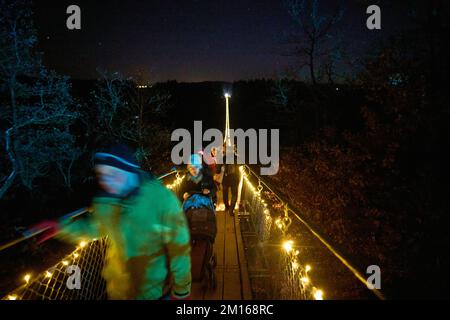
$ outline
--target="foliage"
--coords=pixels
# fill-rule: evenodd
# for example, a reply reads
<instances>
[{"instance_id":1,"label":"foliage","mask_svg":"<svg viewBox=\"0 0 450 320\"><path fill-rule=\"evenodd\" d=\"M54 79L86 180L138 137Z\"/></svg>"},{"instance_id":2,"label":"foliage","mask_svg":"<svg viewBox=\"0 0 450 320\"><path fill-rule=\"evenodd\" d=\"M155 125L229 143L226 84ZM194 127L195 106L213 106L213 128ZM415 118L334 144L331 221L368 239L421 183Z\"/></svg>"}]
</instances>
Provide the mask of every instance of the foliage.
<instances>
[{"instance_id":1,"label":"foliage","mask_svg":"<svg viewBox=\"0 0 450 320\"><path fill-rule=\"evenodd\" d=\"M337 38L337 29L336 27L343 17L343 9L339 6L329 15L319 10L319 0L310 1L304 0L290 0L286 2L288 8L288 12L294 22L295 28L286 38L286 43L294 47L291 54L297 57L300 70L304 68L308 68L312 84L316 84L318 76L332 83L336 75L336 66L341 57L341 45Z\"/></svg>"},{"instance_id":2,"label":"foliage","mask_svg":"<svg viewBox=\"0 0 450 320\"><path fill-rule=\"evenodd\" d=\"M317 97L305 100L305 94L298 95L299 87L290 85L286 79L274 87L274 107L282 114L295 119L286 129L290 132L300 129L305 132L313 118L304 112L308 105L322 112L339 107L340 114L328 113L332 120L321 119L315 127L317 133L307 136L302 145L283 149L281 156L279 174L271 178L292 204L314 225L334 243L364 271L370 265L380 265L382 272L383 290L391 297L441 297L448 294L444 284L448 281L447 270L450 265L447 250L450 240L448 233L448 191L450 187L445 172L448 166L448 157L444 151L449 148L449 95L446 85L449 68L448 56L450 52L445 36L449 33L448 13L450 8L445 4L412 2L411 28L393 37L379 47L365 63L363 69L349 90L339 86L339 95L345 95L346 106L337 104L322 89L310 92ZM351 99L348 94L361 96L361 99Z\"/></svg>"},{"instance_id":3,"label":"foliage","mask_svg":"<svg viewBox=\"0 0 450 320\"><path fill-rule=\"evenodd\" d=\"M36 179L46 176L52 170L58 169L66 178L66 182L70 185L70 167L67 163L78 157L79 151L74 145L75 140L70 130L70 126L78 116L69 91L70 87L67 77L58 76L55 72L49 71L42 65L39 54L35 53L36 33L32 24L30 6L27 1L2 1L0 5L2 9L0 16L0 73L1 107L0 122L3 133L2 146L5 151L2 161L2 186L0 190L0 199L15 182L31 190L34 186Z\"/></svg>"},{"instance_id":4,"label":"foliage","mask_svg":"<svg viewBox=\"0 0 450 320\"><path fill-rule=\"evenodd\" d=\"M159 122L166 116L170 95L166 92L151 88L139 88L132 79L125 79L118 73L109 74L101 71L101 77L93 94L93 103L96 108L96 113L85 119L90 119L86 123L90 136L95 137L95 145L99 146L120 141L125 142L136 148L136 156L141 164L146 168L150 168L153 161L163 152L168 150L168 143L170 142L169 133Z\"/></svg>"}]
</instances>

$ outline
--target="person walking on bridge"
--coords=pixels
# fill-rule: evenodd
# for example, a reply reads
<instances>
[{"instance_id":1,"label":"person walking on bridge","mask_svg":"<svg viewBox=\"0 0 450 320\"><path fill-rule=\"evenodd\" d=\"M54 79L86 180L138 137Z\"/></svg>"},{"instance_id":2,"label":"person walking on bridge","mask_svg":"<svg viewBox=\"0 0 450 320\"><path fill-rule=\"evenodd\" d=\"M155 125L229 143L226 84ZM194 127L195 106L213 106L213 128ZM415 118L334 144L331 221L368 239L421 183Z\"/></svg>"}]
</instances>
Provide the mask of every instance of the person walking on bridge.
<instances>
[{"instance_id":1,"label":"person walking on bridge","mask_svg":"<svg viewBox=\"0 0 450 320\"><path fill-rule=\"evenodd\" d=\"M223 200L225 205L225 209L232 217L234 214L234 210L237 202L238 194L238 188L240 179L239 174L239 168L237 162L237 157L232 147L227 147L229 148L225 148L224 154L225 154L223 161L223 175L222 184ZM231 198L229 201L229 191L231 194ZM232 163L226 163L228 158L228 162Z\"/></svg>"},{"instance_id":2,"label":"person walking on bridge","mask_svg":"<svg viewBox=\"0 0 450 320\"><path fill-rule=\"evenodd\" d=\"M102 275L106 281L108 298L114 300L145 299L186 299L190 296L191 282L190 237L187 222L179 201L174 194L156 179L143 172L138 165L132 152L125 145L117 145L105 151L94 154L95 170L100 188L100 192L93 200L91 215L85 219L81 219L71 223L60 221L58 237L67 240L79 241L108 236L109 240L105 265Z\"/></svg>"},{"instance_id":3,"label":"person walking on bridge","mask_svg":"<svg viewBox=\"0 0 450 320\"><path fill-rule=\"evenodd\" d=\"M216 186L214 182L212 174L208 166L202 162L202 157L198 154L193 154L190 158L189 165L188 163L187 168L188 172L186 180L183 185L182 189L183 193L183 200L186 200L194 194L201 194L208 197L211 202L214 198L216 193Z\"/></svg>"}]
</instances>

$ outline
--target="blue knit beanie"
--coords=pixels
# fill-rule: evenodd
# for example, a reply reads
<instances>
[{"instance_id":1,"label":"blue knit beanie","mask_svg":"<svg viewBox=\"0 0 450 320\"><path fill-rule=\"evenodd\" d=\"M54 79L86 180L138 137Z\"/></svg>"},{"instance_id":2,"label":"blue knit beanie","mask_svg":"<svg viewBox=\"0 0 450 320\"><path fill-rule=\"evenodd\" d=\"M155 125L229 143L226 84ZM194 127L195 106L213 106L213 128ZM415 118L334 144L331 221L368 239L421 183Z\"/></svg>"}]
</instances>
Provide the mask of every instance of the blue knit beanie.
<instances>
[{"instance_id":1,"label":"blue knit beanie","mask_svg":"<svg viewBox=\"0 0 450 320\"><path fill-rule=\"evenodd\" d=\"M94 156L94 161L95 165L106 165L114 167L130 172L137 173L140 169L136 159L133 152L127 145L123 144L116 144L96 153Z\"/></svg>"}]
</instances>

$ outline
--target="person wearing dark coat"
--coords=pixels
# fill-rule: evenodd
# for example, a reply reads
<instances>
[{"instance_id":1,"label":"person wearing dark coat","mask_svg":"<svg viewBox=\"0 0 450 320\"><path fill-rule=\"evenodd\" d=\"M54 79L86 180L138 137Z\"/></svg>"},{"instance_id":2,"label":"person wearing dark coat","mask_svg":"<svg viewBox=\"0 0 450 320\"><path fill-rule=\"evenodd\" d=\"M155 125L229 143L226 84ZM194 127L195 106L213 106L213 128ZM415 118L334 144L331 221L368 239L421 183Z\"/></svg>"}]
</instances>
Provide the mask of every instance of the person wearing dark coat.
<instances>
[{"instance_id":1,"label":"person wearing dark coat","mask_svg":"<svg viewBox=\"0 0 450 320\"><path fill-rule=\"evenodd\" d=\"M232 217L234 214L234 209L237 201L238 193L238 188L240 180L239 169L236 156L233 153L228 156L233 158L233 164L226 164L228 163L223 164L224 170L222 184L223 196L223 200L225 205L225 209ZM229 189L231 192L231 200L229 200Z\"/></svg>"}]
</instances>

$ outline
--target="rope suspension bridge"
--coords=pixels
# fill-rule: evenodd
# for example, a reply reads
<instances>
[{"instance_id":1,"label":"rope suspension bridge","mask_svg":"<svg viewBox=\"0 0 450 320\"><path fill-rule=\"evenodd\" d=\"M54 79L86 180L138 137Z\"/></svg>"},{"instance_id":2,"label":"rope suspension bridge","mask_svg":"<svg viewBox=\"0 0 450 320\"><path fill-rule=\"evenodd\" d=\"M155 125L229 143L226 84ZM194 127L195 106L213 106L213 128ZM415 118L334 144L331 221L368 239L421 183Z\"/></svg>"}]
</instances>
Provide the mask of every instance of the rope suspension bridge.
<instances>
[{"instance_id":1,"label":"rope suspension bridge","mask_svg":"<svg viewBox=\"0 0 450 320\"><path fill-rule=\"evenodd\" d=\"M231 216L223 211L217 211L217 233L214 250L217 261L216 272L217 286L206 290L201 284L192 283L192 300L261 300L266 299L281 300L364 299L376 298L384 299L383 293L376 289L368 289L365 276L309 223L302 214L294 209L281 197L279 192L265 181L248 165L241 165L238 201L239 213ZM36 274L17 275L24 281L21 286L10 292L0 292L2 300L107 300L106 284L102 277L108 243L108 237L79 243L71 253L64 257L56 264ZM184 172L176 170L163 175L158 178L177 195L186 178ZM5 251L13 250L18 244L33 240L39 235L44 233L46 228L25 233L19 238L0 246L0 256ZM67 285L70 275L66 270L74 264L83 270L82 281L83 285L78 289L70 289ZM231 147L229 113L229 95L226 95L226 123L225 144ZM89 208L83 208L64 216L74 220L89 214Z\"/></svg>"}]
</instances>

